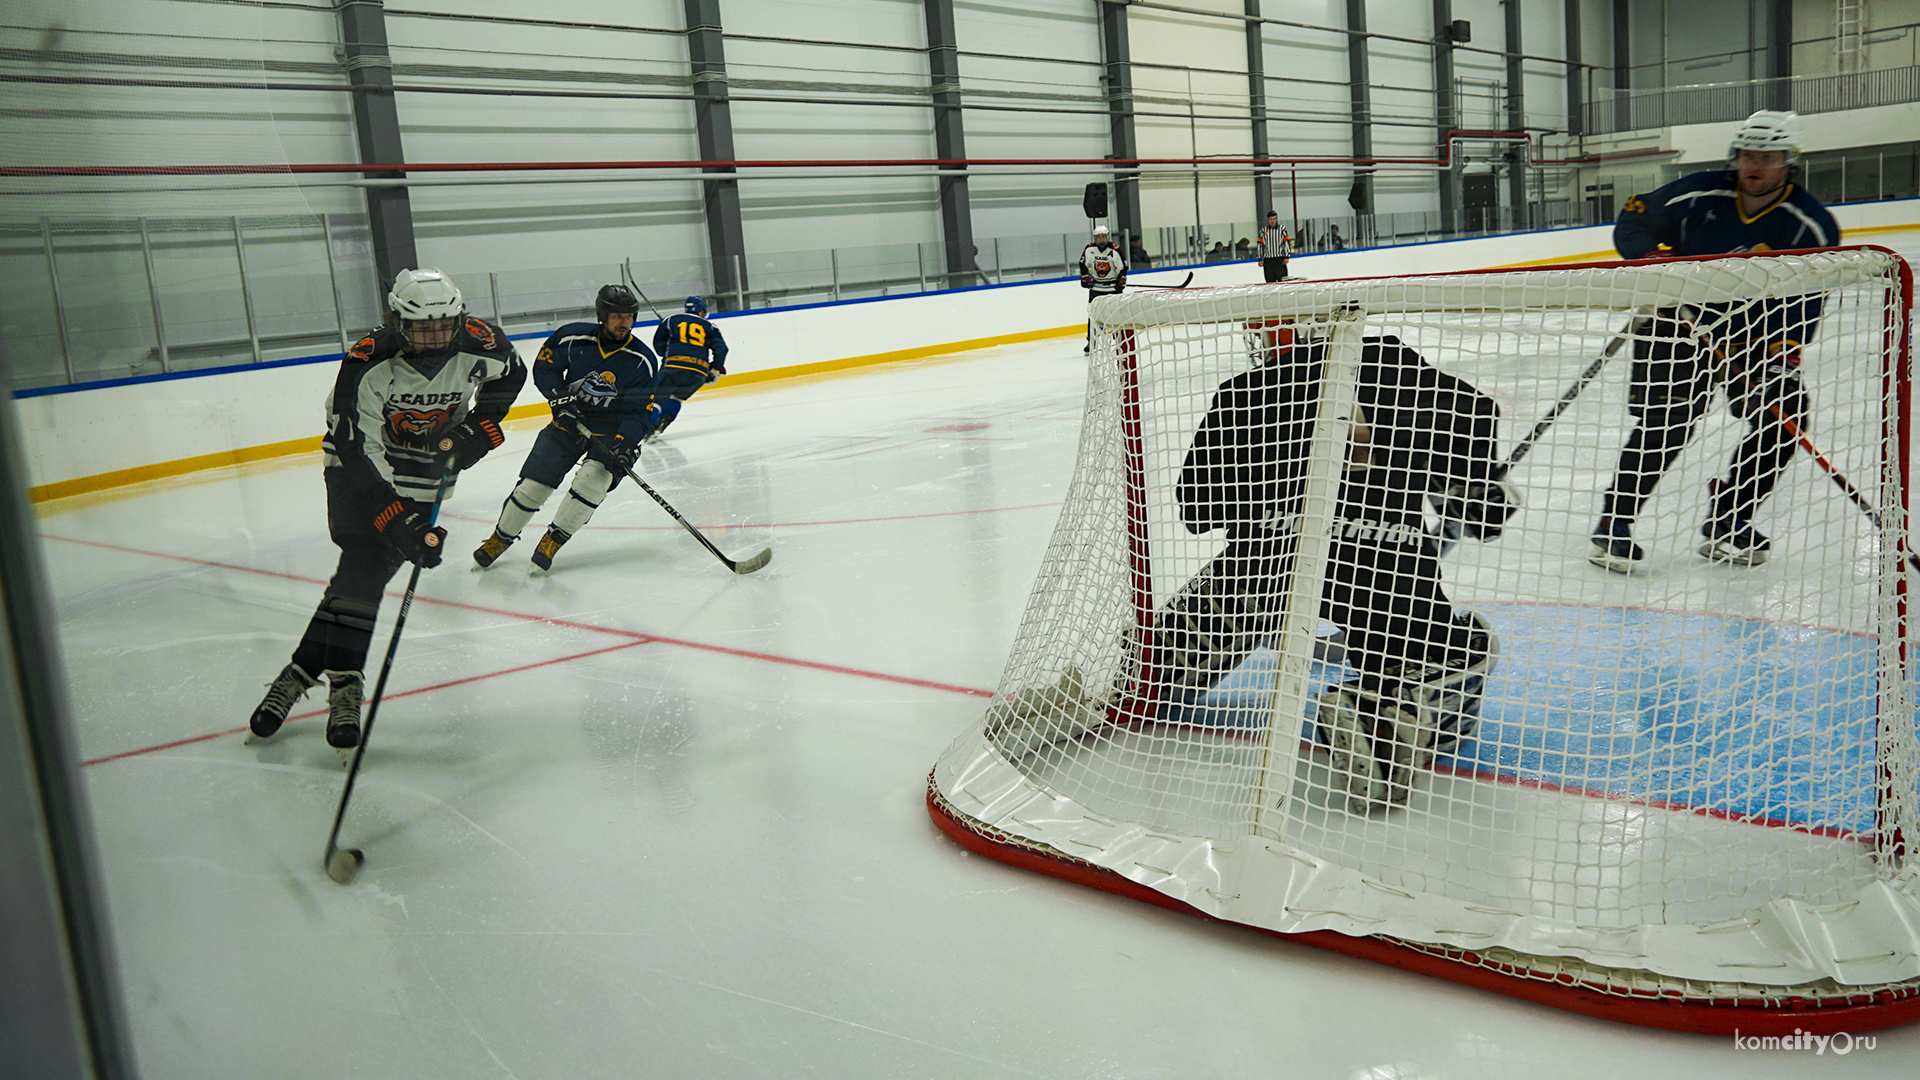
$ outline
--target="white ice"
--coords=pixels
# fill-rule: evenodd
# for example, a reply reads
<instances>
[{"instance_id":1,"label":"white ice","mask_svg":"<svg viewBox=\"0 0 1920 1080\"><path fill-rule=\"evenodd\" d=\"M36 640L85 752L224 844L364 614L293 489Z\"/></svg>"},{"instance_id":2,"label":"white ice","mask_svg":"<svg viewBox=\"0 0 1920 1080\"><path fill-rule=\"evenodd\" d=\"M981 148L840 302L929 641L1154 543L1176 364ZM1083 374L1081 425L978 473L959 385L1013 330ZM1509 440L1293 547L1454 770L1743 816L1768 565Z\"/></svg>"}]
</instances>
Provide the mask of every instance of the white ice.
<instances>
[{"instance_id":1,"label":"white ice","mask_svg":"<svg viewBox=\"0 0 1920 1080\"><path fill-rule=\"evenodd\" d=\"M42 521L129 1013L142 1075L152 1078L1072 1077L1789 1076L1830 1063L1592 1020L1152 907L967 855L937 832L923 808L927 772L943 747L986 706L1071 474L1085 373L1074 338L698 396L641 470L659 491L736 558L772 545L773 563L752 577L732 576L631 485L618 489L544 577L527 573L533 533L484 574L469 564L539 426L522 421L447 501L448 563L422 576L342 836L368 860L350 887L327 879L320 859L345 772L321 737L316 692L271 743L243 746L240 725L297 640L332 568L317 454L51 507ZM1920 1066L1920 1028L1849 1055L1849 1074L1911 1076ZM398 602L389 598L368 670L372 682Z\"/></svg>"}]
</instances>

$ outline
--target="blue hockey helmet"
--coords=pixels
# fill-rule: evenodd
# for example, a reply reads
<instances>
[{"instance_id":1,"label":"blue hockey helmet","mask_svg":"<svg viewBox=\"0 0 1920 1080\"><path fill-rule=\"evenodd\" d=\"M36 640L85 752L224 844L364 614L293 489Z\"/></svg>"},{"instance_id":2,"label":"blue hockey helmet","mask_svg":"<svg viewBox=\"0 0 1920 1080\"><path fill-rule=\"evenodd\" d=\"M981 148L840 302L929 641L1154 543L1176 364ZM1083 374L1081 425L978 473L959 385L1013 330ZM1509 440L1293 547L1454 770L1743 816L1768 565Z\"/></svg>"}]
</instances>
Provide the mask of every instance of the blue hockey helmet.
<instances>
[{"instance_id":1,"label":"blue hockey helmet","mask_svg":"<svg viewBox=\"0 0 1920 1080\"><path fill-rule=\"evenodd\" d=\"M684 311L695 315L704 316L708 310L707 302L700 296L696 295L690 295L684 301Z\"/></svg>"}]
</instances>

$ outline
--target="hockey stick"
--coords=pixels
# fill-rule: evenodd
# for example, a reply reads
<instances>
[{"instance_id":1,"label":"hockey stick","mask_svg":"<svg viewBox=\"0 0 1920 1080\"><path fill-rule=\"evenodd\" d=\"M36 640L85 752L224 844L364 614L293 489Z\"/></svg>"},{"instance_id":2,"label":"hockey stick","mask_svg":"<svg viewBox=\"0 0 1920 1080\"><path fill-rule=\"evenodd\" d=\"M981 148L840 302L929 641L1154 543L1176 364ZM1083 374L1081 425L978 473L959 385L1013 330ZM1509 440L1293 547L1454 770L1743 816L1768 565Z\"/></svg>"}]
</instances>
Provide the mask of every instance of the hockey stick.
<instances>
[{"instance_id":1,"label":"hockey stick","mask_svg":"<svg viewBox=\"0 0 1920 1080\"><path fill-rule=\"evenodd\" d=\"M333 822L322 863L328 876L341 885L350 884L364 862L364 853L358 849L339 847L338 840L344 818L377 714L401 636L423 568L417 562L413 568L397 614L395 623ZM451 484L453 470L449 469L438 488L429 519L429 525L436 521L447 489ZM443 448L451 450L451 442L443 442Z\"/></svg>"},{"instance_id":2,"label":"hockey stick","mask_svg":"<svg viewBox=\"0 0 1920 1080\"><path fill-rule=\"evenodd\" d=\"M1839 469L1836 465L1777 404L1769 402L1764 408L1810 456L1857 508L1863 512L1875 528L1884 531L1884 514ZM1689 321L1701 346L1708 349L1726 365L1731 365L1731 358L1722 350L1712 345L1692 317L1699 314L1697 309L1683 306L1682 310L1689 314ZM1896 542L1899 552L1910 566L1920 572L1920 555L1915 555L1896 535ZM1719 320L1724 322L1730 315Z\"/></svg>"},{"instance_id":3,"label":"hockey stick","mask_svg":"<svg viewBox=\"0 0 1920 1080\"><path fill-rule=\"evenodd\" d=\"M1149 289L1172 290L1185 289L1192 280L1194 275L1190 270L1179 285L1173 286L1142 284L1131 286L1137 289Z\"/></svg>"},{"instance_id":4,"label":"hockey stick","mask_svg":"<svg viewBox=\"0 0 1920 1080\"><path fill-rule=\"evenodd\" d=\"M1644 327L1647 318L1644 309L1630 319L1626 327L1609 341L1600 356L1591 361L1529 433L1510 452L1507 459L1489 472L1489 481L1496 484L1504 480L1511 470L1522 461L1558 418L1599 374L1625 343ZM1437 557L1444 557L1457 545L1460 535L1458 523L1450 521L1442 524L1438 533L1430 533L1430 548Z\"/></svg>"},{"instance_id":5,"label":"hockey stick","mask_svg":"<svg viewBox=\"0 0 1920 1080\"><path fill-rule=\"evenodd\" d=\"M659 312L657 308L638 286L636 281L631 273L630 266L630 257L622 263L622 274L627 284L649 307L660 321L664 322L666 317Z\"/></svg>"},{"instance_id":6,"label":"hockey stick","mask_svg":"<svg viewBox=\"0 0 1920 1080\"><path fill-rule=\"evenodd\" d=\"M1646 324L1647 316L1644 310L1631 318L1627 326L1610 340L1602 354L1590 363L1560 397L1553 407L1536 423L1531 432L1514 447L1504 463L1496 467L1490 475L1491 481L1501 481L1522 460L1557 419L1598 375L1625 343Z\"/></svg>"},{"instance_id":7,"label":"hockey stick","mask_svg":"<svg viewBox=\"0 0 1920 1080\"><path fill-rule=\"evenodd\" d=\"M624 473L703 546L730 570L739 575L750 574L767 565L771 557L770 547L748 558L737 561L726 556L654 489L642 479L630 468L626 468ZM598 436L583 426L578 429L590 440L597 440Z\"/></svg>"}]
</instances>

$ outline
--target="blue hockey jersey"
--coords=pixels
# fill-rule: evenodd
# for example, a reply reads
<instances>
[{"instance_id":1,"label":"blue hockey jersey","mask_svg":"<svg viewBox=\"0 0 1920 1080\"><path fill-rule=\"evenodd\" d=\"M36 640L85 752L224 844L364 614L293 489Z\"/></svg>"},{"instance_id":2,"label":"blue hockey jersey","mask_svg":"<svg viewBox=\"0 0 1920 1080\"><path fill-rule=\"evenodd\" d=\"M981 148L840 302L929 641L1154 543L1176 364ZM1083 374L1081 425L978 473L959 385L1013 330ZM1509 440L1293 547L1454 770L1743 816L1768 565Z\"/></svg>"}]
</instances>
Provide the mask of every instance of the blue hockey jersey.
<instances>
[{"instance_id":1,"label":"blue hockey jersey","mask_svg":"<svg viewBox=\"0 0 1920 1080\"><path fill-rule=\"evenodd\" d=\"M1827 247L1840 244L1840 229L1830 213L1811 193L1792 183L1755 215L1747 217L1740 210L1736 175L1728 170L1709 170L1684 176L1647 194L1630 198L1616 222L1613 241L1623 258L1645 258L1663 244L1678 256L1727 254ZM1823 306L1818 294L1778 299L1755 305L1708 305L1706 322L1718 344L1733 350L1762 347L1796 351L1813 338Z\"/></svg>"},{"instance_id":2,"label":"blue hockey jersey","mask_svg":"<svg viewBox=\"0 0 1920 1080\"><path fill-rule=\"evenodd\" d=\"M669 316L659 324L654 337L654 349L662 359L662 383L674 384L689 383L697 387L708 381L710 374L723 374L728 348L720 331L711 321L690 313L682 313Z\"/></svg>"},{"instance_id":3,"label":"blue hockey jersey","mask_svg":"<svg viewBox=\"0 0 1920 1080\"><path fill-rule=\"evenodd\" d=\"M1663 244L1675 255L1708 255L1835 246L1840 242L1840 228L1820 201L1797 184L1788 184L1781 194L1751 218L1741 214L1736 177L1730 170L1709 170L1684 176L1650 193L1629 198L1615 225L1614 244L1623 258L1638 259L1651 255Z\"/></svg>"},{"instance_id":4,"label":"blue hockey jersey","mask_svg":"<svg viewBox=\"0 0 1920 1080\"><path fill-rule=\"evenodd\" d=\"M532 377L538 389L550 400L572 394L585 418L601 413L606 419L597 424L586 418L585 425L598 434L617 434L636 443L645 436L650 426L648 406L659 374L659 361L647 345L630 333L623 344L609 348L599 335L599 326L588 321L565 324L551 334L532 363Z\"/></svg>"}]
</instances>

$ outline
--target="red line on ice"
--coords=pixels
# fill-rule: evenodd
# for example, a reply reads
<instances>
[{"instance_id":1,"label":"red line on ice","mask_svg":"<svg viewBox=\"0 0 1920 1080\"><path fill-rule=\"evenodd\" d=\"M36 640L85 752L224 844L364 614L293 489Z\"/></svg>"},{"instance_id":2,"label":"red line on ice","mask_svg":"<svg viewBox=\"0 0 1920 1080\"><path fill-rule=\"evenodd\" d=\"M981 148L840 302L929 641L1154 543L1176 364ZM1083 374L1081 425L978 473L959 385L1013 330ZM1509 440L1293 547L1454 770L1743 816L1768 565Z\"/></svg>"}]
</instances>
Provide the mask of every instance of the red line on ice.
<instances>
[{"instance_id":1,"label":"red line on ice","mask_svg":"<svg viewBox=\"0 0 1920 1080\"><path fill-rule=\"evenodd\" d=\"M991 697L994 691L795 658L743 649L602 626L566 619L541 616L415 594L414 603L481 613L522 622L539 623L629 639L627 644L655 643L750 660L977 697ZM324 586L325 580L282 572L264 570L228 563L44 533L46 539L189 564ZM223 731L82 763L89 764L214 738L233 731ZM527 669L523 667L494 673L499 675ZM402 593L390 591L386 595L398 598ZM484 674L461 681L492 677ZM438 686L408 692L419 693Z\"/></svg>"},{"instance_id":2,"label":"red line on ice","mask_svg":"<svg viewBox=\"0 0 1920 1080\"><path fill-rule=\"evenodd\" d=\"M433 685L385 695L383 700L402 698L586 658L650 643L652 639L642 638L585 652L453 680ZM231 728L82 761L83 767L119 760L241 733L248 729L244 726ZM287 723L324 714L327 709L315 709L289 716Z\"/></svg>"}]
</instances>

